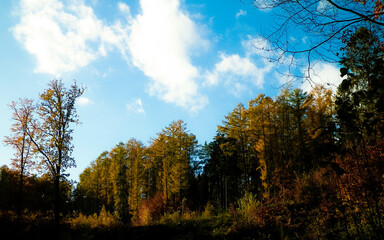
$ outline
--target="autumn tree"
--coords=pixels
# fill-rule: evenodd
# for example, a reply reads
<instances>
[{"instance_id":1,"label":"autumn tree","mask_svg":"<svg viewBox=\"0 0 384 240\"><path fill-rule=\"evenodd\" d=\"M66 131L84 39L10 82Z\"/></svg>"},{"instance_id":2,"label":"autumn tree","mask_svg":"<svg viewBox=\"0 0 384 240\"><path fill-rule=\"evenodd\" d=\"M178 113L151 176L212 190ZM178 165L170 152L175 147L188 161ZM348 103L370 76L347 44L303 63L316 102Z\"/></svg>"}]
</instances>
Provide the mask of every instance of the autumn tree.
<instances>
[{"instance_id":1,"label":"autumn tree","mask_svg":"<svg viewBox=\"0 0 384 240\"><path fill-rule=\"evenodd\" d=\"M305 124L304 124L307 113L309 106L311 100L307 93L299 89L295 89L289 94L288 101L291 108L293 119L292 123L294 131L293 132L293 147L292 151L294 152L295 163L297 171L307 171L311 168L309 159L308 161L309 156L307 147L308 143L308 137Z\"/></svg>"},{"instance_id":2,"label":"autumn tree","mask_svg":"<svg viewBox=\"0 0 384 240\"><path fill-rule=\"evenodd\" d=\"M146 149L143 144L135 139L130 139L126 144L127 155L128 165L128 171L129 193L129 204L133 217L137 217L138 212L142 199L143 195L146 191L146 187L145 184L147 177L145 170L147 162L148 162L148 158L146 154Z\"/></svg>"},{"instance_id":3,"label":"autumn tree","mask_svg":"<svg viewBox=\"0 0 384 240\"><path fill-rule=\"evenodd\" d=\"M193 155L197 143L196 138L193 134L188 133L185 123L181 120L169 124L169 126L162 130L154 140L149 148L151 153L151 158L152 166L158 169L159 178L157 182L157 191L162 191L164 198L164 203L167 205L173 205L179 202L184 195L184 193L188 186L188 177L191 159Z\"/></svg>"},{"instance_id":4,"label":"autumn tree","mask_svg":"<svg viewBox=\"0 0 384 240\"><path fill-rule=\"evenodd\" d=\"M44 91L40 96L40 101L36 107L36 111L38 119L28 131L29 136L34 145L35 151L39 153L43 163L54 182L55 216L55 220L57 224L60 222L61 207L60 192L60 180L66 178L65 170L71 167L75 166L75 160L71 155L73 150L72 139L73 128L71 128L73 124L78 124L79 122L75 107L76 99L82 95L84 90L83 88L79 88L76 84L72 85L69 89L65 88L62 81L54 80L48 84L49 88Z\"/></svg>"},{"instance_id":5,"label":"autumn tree","mask_svg":"<svg viewBox=\"0 0 384 240\"><path fill-rule=\"evenodd\" d=\"M120 220L124 223L128 223L132 217L137 217L139 207L148 190L147 177L148 158L145 146L140 142L132 138L125 144L121 142L109 151L105 151L80 174L80 181L77 187L78 201L81 210L86 213L99 212L104 206L107 211L112 213L116 211Z\"/></svg>"},{"instance_id":6,"label":"autumn tree","mask_svg":"<svg viewBox=\"0 0 384 240\"><path fill-rule=\"evenodd\" d=\"M257 158L259 163L256 169L260 172L260 176L262 187L262 193L265 198L269 198L271 185L270 182L272 179L273 170L278 162L276 154L278 153L277 124L278 115L277 114L277 104L273 99L262 94L259 95L259 96L249 102L249 109L247 110L247 114L250 120L250 131L254 140L254 148L257 152Z\"/></svg>"},{"instance_id":7,"label":"autumn tree","mask_svg":"<svg viewBox=\"0 0 384 240\"><path fill-rule=\"evenodd\" d=\"M341 199L344 203L346 215L346 224L352 227L351 234L360 238L370 237L376 239L383 239L383 195L384 191L383 180L383 139L382 135L384 110L384 91L383 78L384 52L377 33L366 28L360 28L345 40L345 54L341 61L341 74L346 77L339 86L336 99L336 106L340 137L343 144L341 153L335 162L340 169L338 175Z\"/></svg>"},{"instance_id":8,"label":"autumn tree","mask_svg":"<svg viewBox=\"0 0 384 240\"><path fill-rule=\"evenodd\" d=\"M32 100L26 99L21 99L17 102L13 102L9 105L13 112L12 119L14 122L11 128L12 135L5 137L4 142L7 146L12 146L16 151L12 160L13 167L19 171L19 190L17 214L19 220L22 218L21 214L23 202L23 197L24 175L33 167L34 163L32 160L33 154L32 143L31 138L33 138L36 132L32 129L29 133L28 130L33 122L33 116L35 108Z\"/></svg>"},{"instance_id":9,"label":"autumn tree","mask_svg":"<svg viewBox=\"0 0 384 240\"><path fill-rule=\"evenodd\" d=\"M168 165L165 161L166 157L166 145L165 134L159 133L156 138L152 139L152 141L148 148L148 155L150 160L146 167L148 176L147 179L147 194L148 198L153 198L156 194L160 193L166 202L168 191Z\"/></svg>"},{"instance_id":10,"label":"autumn tree","mask_svg":"<svg viewBox=\"0 0 384 240\"><path fill-rule=\"evenodd\" d=\"M336 125L335 115L336 113L334 99L332 90L328 89L323 86L316 85L309 94L310 100L306 114L307 116L305 122L309 142L308 149L310 153L310 160L309 164L313 167L317 167L327 165L331 160L333 155L337 152Z\"/></svg>"},{"instance_id":11,"label":"autumn tree","mask_svg":"<svg viewBox=\"0 0 384 240\"><path fill-rule=\"evenodd\" d=\"M242 184L241 189L245 191L249 191L252 187L251 183L252 179L251 174L256 165L255 152L251 141L249 127L249 119L246 113L246 109L242 104L238 104L228 116L226 116L222 126L218 126L218 132L226 138L234 141L228 141L220 146L223 150L224 154L234 157L232 159L236 162L242 174L241 179Z\"/></svg>"},{"instance_id":12,"label":"autumn tree","mask_svg":"<svg viewBox=\"0 0 384 240\"><path fill-rule=\"evenodd\" d=\"M114 201L113 188L113 183L114 179L112 178L113 174L112 168L113 164L112 163L113 159L111 159L111 158L108 151L104 151L104 152L100 154L95 163L95 168L97 176L100 180L100 194L101 202L99 206L100 208L102 204L106 209L108 211L113 211L115 205Z\"/></svg>"},{"instance_id":13,"label":"autumn tree","mask_svg":"<svg viewBox=\"0 0 384 240\"><path fill-rule=\"evenodd\" d=\"M114 188L113 189L115 200L115 208L118 214L119 219L124 223L130 222L129 191L130 185L128 181L128 161L127 150L122 142L121 142L110 151L109 155L112 160L112 167L109 174L113 176L113 184Z\"/></svg>"}]
</instances>

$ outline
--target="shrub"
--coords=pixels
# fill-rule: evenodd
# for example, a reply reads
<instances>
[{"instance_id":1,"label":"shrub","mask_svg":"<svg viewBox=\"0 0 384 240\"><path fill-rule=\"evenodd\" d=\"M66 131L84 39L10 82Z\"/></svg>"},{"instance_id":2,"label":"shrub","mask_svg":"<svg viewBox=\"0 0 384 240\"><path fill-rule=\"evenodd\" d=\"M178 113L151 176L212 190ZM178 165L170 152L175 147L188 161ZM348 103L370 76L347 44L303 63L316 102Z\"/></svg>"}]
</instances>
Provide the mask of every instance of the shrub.
<instances>
[{"instance_id":1,"label":"shrub","mask_svg":"<svg viewBox=\"0 0 384 240\"><path fill-rule=\"evenodd\" d=\"M152 199L145 201L143 201L139 208L138 215L138 219L137 224L143 226L150 225L152 222L160 220L161 217L165 211L165 207L162 193L158 192Z\"/></svg>"},{"instance_id":2,"label":"shrub","mask_svg":"<svg viewBox=\"0 0 384 240\"><path fill-rule=\"evenodd\" d=\"M164 214L161 218L160 221L161 224L179 224L183 219L182 220L182 215L177 211L173 212L172 212Z\"/></svg>"},{"instance_id":3,"label":"shrub","mask_svg":"<svg viewBox=\"0 0 384 240\"><path fill-rule=\"evenodd\" d=\"M88 216L83 215L80 213L77 217L70 220L69 221L70 224L75 228L109 228L117 225L118 221L116 216L106 211L104 205L99 215L95 214Z\"/></svg>"},{"instance_id":4,"label":"shrub","mask_svg":"<svg viewBox=\"0 0 384 240\"><path fill-rule=\"evenodd\" d=\"M133 222L137 225L143 226L147 226L151 224L152 220L151 211L147 204L142 204L139 208L137 222Z\"/></svg>"},{"instance_id":5,"label":"shrub","mask_svg":"<svg viewBox=\"0 0 384 240\"><path fill-rule=\"evenodd\" d=\"M210 218L214 213L214 209L213 205L209 202L208 202L205 207L203 212L202 213L202 218Z\"/></svg>"},{"instance_id":6,"label":"shrub","mask_svg":"<svg viewBox=\"0 0 384 240\"><path fill-rule=\"evenodd\" d=\"M256 196L251 193L246 193L243 197L238 200L238 206L237 211L239 219L238 218L240 224L247 226L258 224L255 218L257 214L258 207L260 207L260 203L257 201Z\"/></svg>"}]
</instances>

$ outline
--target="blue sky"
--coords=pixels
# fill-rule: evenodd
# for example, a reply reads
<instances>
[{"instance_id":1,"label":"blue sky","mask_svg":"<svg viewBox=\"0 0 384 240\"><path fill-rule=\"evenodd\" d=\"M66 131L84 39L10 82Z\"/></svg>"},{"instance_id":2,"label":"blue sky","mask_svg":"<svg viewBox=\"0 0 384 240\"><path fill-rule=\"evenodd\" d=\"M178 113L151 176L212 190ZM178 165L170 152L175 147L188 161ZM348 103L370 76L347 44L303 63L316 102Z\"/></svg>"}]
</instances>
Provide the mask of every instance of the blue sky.
<instances>
[{"instance_id":1,"label":"blue sky","mask_svg":"<svg viewBox=\"0 0 384 240\"><path fill-rule=\"evenodd\" d=\"M135 138L148 145L151 138L173 121L183 119L191 133L195 134L200 143L211 141L216 132L217 126L240 101L245 104L261 92L273 97L279 93L279 88L287 79L278 73L286 71L286 66L270 63L266 58L270 53L260 52L257 47L269 46L259 35L273 24L273 11L260 11L254 8L249 1L231 0L131 0L113 1L101 0L13 0L0 2L0 135L1 139L10 134L11 112L7 104L19 98L37 98L51 79L62 79L68 87L76 80L79 85L86 87L86 91L76 105L82 124L74 128L74 155L78 167L69 170L70 178L77 180L82 170L102 152L110 149L120 142ZM320 82L338 82L338 69L331 64L318 63L316 80ZM9 164L13 154L13 149L0 144L0 165ZM295 34L291 39L305 43L305 36ZM296 87L309 88L296 82Z\"/></svg>"}]
</instances>

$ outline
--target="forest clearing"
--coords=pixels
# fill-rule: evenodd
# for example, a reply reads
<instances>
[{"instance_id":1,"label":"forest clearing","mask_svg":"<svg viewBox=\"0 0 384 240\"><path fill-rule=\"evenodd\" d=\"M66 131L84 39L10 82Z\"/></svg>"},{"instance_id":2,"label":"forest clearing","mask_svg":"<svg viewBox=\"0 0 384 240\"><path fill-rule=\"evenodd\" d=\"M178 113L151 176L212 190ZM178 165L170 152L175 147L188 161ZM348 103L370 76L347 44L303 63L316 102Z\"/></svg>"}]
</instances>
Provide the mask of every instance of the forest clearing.
<instances>
[{"instance_id":1,"label":"forest clearing","mask_svg":"<svg viewBox=\"0 0 384 240\"><path fill-rule=\"evenodd\" d=\"M38 61L34 70L27 65L11 74L35 74L44 79L36 83L2 84L4 89L17 86L17 91L2 90L0 96L8 110L1 109L0 135L5 150L0 151L0 236L4 239L222 239L337 239L384 240L384 9L382 0L367 1L363 0L250 1L252 9L260 11L253 15L242 9L234 11L229 3L222 4L225 11L232 11L232 30L218 28L216 24L225 26L226 15L214 8L216 15L202 14L212 2L168 0L141 0L129 5L123 2L108 5L104 2L47 0L46 5L34 0L13 2L15 23L7 31L37 59L25 56L26 61ZM270 12L280 17L279 24L265 37L249 34L254 19L260 20ZM90 78L88 87L75 81L71 83L55 78L62 73L80 74L79 68L83 68ZM111 60L117 53L129 66L119 67L119 63L103 66L109 52ZM218 46L233 34L235 40L226 42L222 46L232 46L235 41L238 47L223 52ZM129 88L122 87L127 82L108 82L104 79L125 79L127 74L128 70ZM320 77L313 72L321 66L322 73L331 78ZM47 22L34 33L35 22ZM96 13L103 15L105 11L111 19L98 18ZM210 136L209 141L199 142L201 135ZM147 79L146 87L141 81L133 82L137 78ZM53 39L62 39L60 48ZM196 13L189 15L186 5ZM267 85L267 80L279 86ZM95 65L85 68L93 60ZM74 168L79 174L71 175Z\"/></svg>"}]
</instances>

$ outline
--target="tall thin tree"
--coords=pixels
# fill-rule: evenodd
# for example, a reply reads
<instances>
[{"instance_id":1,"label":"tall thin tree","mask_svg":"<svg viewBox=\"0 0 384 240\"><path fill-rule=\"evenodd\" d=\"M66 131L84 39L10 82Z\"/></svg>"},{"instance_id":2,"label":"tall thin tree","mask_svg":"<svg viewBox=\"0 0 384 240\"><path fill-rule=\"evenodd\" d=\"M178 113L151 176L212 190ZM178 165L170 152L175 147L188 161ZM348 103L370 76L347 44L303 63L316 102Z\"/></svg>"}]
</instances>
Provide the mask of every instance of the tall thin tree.
<instances>
[{"instance_id":1,"label":"tall thin tree","mask_svg":"<svg viewBox=\"0 0 384 240\"><path fill-rule=\"evenodd\" d=\"M29 99L21 99L17 102L13 102L8 106L13 110L12 118L13 122L11 129L11 135L5 137L4 142L7 146L12 146L16 151L12 160L12 164L19 172L19 192L17 208L17 212L18 220L21 220L22 216L23 199L23 195L24 175L34 164L32 160L33 153L32 152L32 144L31 139L34 135L34 131L29 132L30 136L28 134L28 128L33 121L33 115L35 108L33 105L33 101Z\"/></svg>"}]
</instances>

